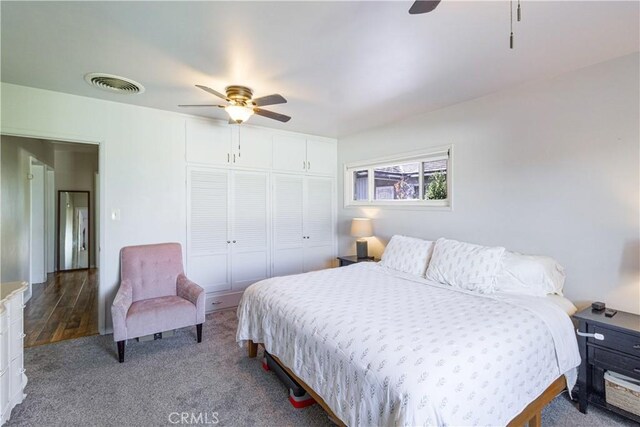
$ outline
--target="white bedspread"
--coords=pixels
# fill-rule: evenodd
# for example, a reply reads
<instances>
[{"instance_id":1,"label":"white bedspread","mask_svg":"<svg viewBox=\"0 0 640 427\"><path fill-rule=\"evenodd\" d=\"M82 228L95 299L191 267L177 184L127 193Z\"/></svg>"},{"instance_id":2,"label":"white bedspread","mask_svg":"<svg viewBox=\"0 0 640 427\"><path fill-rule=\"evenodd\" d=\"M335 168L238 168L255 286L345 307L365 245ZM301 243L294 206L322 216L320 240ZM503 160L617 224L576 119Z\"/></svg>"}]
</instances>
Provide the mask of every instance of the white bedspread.
<instances>
[{"instance_id":1,"label":"white bedspread","mask_svg":"<svg viewBox=\"0 0 640 427\"><path fill-rule=\"evenodd\" d=\"M393 272L373 263L360 263L351 266L298 275L267 279L251 286L246 290L238 308L239 323L236 340L241 344L248 340L261 343L321 396L343 422L350 426L505 425L561 375L566 374L570 389L574 384L580 359L572 324L567 314L543 298L500 295L480 295Z\"/></svg>"}]
</instances>

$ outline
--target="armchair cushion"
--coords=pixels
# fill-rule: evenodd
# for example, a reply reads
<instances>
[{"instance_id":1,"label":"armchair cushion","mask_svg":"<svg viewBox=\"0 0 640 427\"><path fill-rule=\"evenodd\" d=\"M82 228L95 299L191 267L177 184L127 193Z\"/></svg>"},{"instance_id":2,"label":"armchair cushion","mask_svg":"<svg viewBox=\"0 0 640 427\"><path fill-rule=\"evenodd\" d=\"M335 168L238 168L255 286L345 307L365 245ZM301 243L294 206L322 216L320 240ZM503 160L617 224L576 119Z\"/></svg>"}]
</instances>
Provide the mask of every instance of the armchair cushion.
<instances>
[{"instance_id":1,"label":"armchair cushion","mask_svg":"<svg viewBox=\"0 0 640 427\"><path fill-rule=\"evenodd\" d=\"M177 295L189 301L196 306L196 324L204 323L205 317L205 294L204 289L187 278L184 274L179 274L177 281Z\"/></svg>"},{"instance_id":2,"label":"armchair cushion","mask_svg":"<svg viewBox=\"0 0 640 427\"><path fill-rule=\"evenodd\" d=\"M162 244L144 245L124 247L121 252L121 280L130 280L132 285L132 294L133 302L157 297L170 296L176 296L176 283L178 275L183 273L182 252L180 244L176 243L166 243Z\"/></svg>"},{"instance_id":3,"label":"armchair cushion","mask_svg":"<svg viewBox=\"0 0 640 427\"><path fill-rule=\"evenodd\" d=\"M189 326L196 324L196 306L186 299L176 296L166 296L133 302L130 308L126 320L128 337L137 337Z\"/></svg>"}]
</instances>

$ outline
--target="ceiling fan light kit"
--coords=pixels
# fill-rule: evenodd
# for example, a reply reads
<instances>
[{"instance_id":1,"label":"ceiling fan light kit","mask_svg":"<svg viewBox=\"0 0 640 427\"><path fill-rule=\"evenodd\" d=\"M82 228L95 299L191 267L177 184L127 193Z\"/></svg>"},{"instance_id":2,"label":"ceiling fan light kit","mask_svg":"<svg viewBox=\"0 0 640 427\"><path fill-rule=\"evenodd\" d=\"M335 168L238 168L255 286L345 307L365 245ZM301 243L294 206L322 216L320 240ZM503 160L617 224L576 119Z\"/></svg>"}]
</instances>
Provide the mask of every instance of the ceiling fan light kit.
<instances>
[{"instance_id":1,"label":"ceiling fan light kit","mask_svg":"<svg viewBox=\"0 0 640 427\"><path fill-rule=\"evenodd\" d=\"M253 90L245 86L235 85L225 87L225 94L223 94L203 85L197 85L195 86L211 94L228 102L228 105L204 104L197 105L187 104L178 105L181 107L217 107L225 109L230 118L230 122L240 124L246 121L254 114L282 122L288 122L292 117L259 108L260 106L280 104L288 102L284 97L278 94L275 94L253 99Z\"/></svg>"},{"instance_id":2,"label":"ceiling fan light kit","mask_svg":"<svg viewBox=\"0 0 640 427\"><path fill-rule=\"evenodd\" d=\"M227 113L232 121L238 124L242 123L249 119L254 113L253 109L242 105L229 105L224 108Z\"/></svg>"}]
</instances>

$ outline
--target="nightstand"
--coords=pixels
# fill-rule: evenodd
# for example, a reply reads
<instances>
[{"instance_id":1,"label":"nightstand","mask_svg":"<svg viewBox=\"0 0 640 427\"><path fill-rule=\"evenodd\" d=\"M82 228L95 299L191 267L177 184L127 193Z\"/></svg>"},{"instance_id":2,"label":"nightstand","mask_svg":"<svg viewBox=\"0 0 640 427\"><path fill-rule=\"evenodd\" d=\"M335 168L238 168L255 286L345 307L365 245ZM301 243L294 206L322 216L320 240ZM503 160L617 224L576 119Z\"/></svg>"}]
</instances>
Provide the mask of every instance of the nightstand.
<instances>
[{"instance_id":1,"label":"nightstand","mask_svg":"<svg viewBox=\"0 0 640 427\"><path fill-rule=\"evenodd\" d=\"M354 256L340 256L336 258L339 260L339 266L342 267L361 262L374 262L376 261L374 257L360 258L356 257L358 256L352 255Z\"/></svg>"},{"instance_id":2,"label":"nightstand","mask_svg":"<svg viewBox=\"0 0 640 427\"><path fill-rule=\"evenodd\" d=\"M578 386L579 410L585 414L589 403L612 411L640 423L640 417L609 404L605 400L604 372L608 370L636 379L640 380L640 316L622 311L618 311L613 317L606 317L603 311L599 312L593 311L590 307L572 316L579 322L578 344L582 361L578 373Z\"/></svg>"}]
</instances>

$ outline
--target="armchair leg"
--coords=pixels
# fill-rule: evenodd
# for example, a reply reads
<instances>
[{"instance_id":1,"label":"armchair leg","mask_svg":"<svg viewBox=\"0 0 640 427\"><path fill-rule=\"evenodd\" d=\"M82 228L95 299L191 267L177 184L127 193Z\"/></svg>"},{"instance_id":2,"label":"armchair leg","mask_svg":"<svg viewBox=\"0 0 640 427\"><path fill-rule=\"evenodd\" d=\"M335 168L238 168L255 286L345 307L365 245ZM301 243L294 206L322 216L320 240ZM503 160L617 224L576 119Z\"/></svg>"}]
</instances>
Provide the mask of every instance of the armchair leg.
<instances>
[{"instance_id":1,"label":"armchair leg","mask_svg":"<svg viewBox=\"0 0 640 427\"><path fill-rule=\"evenodd\" d=\"M124 362L125 350L125 346L126 340L122 340L117 342L118 353L119 363L123 363Z\"/></svg>"},{"instance_id":2,"label":"armchair leg","mask_svg":"<svg viewBox=\"0 0 640 427\"><path fill-rule=\"evenodd\" d=\"M202 329L203 325L202 323L196 325L197 333L197 342L200 343L202 342Z\"/></svg>"}]
</instances>

